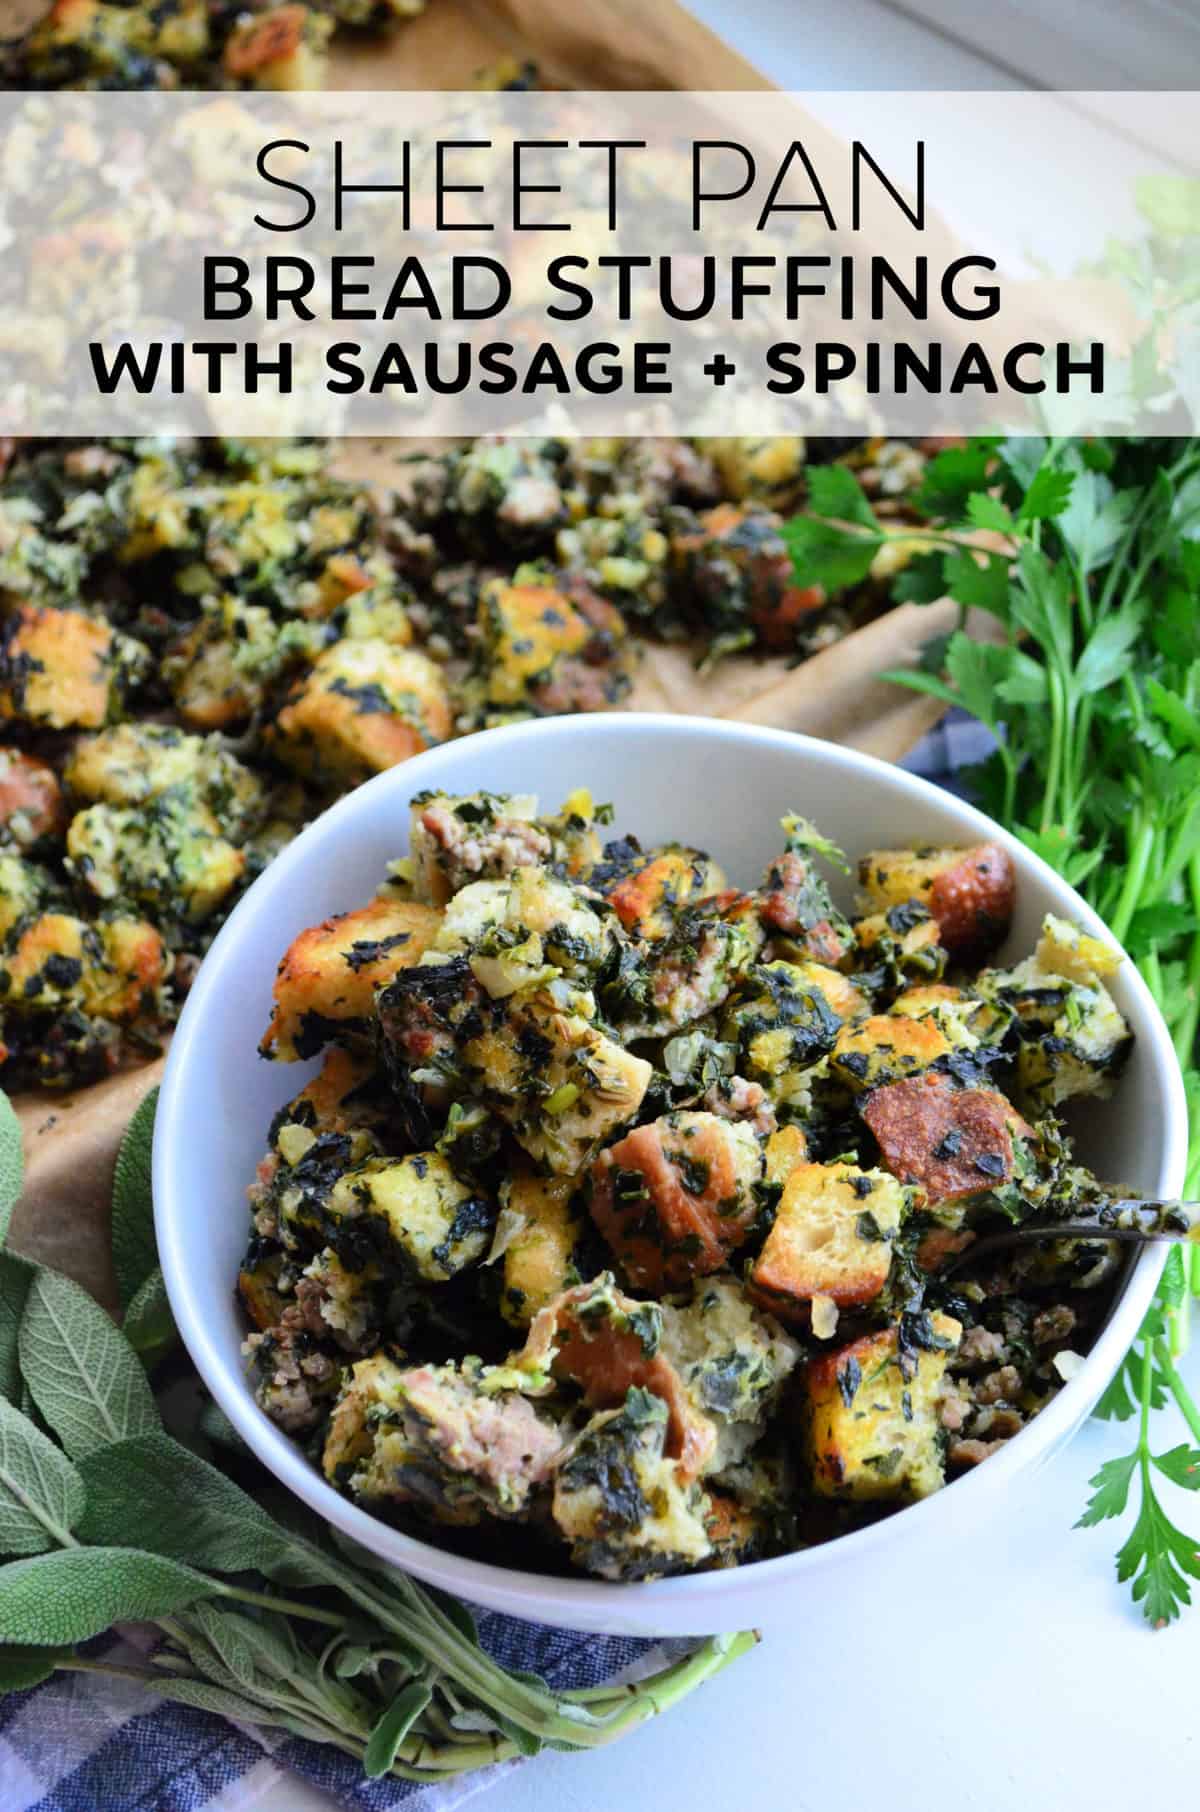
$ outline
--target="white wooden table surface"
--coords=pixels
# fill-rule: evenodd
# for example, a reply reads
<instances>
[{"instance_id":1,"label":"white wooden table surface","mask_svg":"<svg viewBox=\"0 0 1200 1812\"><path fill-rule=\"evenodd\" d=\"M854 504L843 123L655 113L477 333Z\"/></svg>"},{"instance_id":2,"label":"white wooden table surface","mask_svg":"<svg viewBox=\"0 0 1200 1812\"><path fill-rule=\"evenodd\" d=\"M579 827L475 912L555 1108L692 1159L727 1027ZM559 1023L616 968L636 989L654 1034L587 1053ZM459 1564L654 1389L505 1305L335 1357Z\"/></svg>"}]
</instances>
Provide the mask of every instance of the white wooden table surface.
<instances>
[{"instance_id":1,"label":"white wooden table surface","mask_svg":"<svg viewBox=\"0 0 1200 1812\"><path fill-rule=\"evenodd\" d=\"M1130 1806L1194 1804L1200 1759L1200 1608L1168 1633L1149 1633L1113 1576L1111 1531L1072 1532L1092 1471L1128 1443L1125 1431L1094 1423L1012 1500L1011 1519L983 1547L965 1529L936 1578L896 1576L884 1601L849 1601L837 1627L812 1628L799 1600L793 1625L675 1711L607 1751L576 1757L550 1753L501 1777L477 1801L491 1812L747 1812L856 1812L876 1804L901 1812L953 1805L957 1812L1123 1812ZM1033 85L1043 48L1031 36L996 47L999 63L968 46L987 39L976 13L1017 12L1016 6L976 9L975 0L915 0L908 8L851 0L690 0L693 10L782 87L797 90L994 88ZM1114 16L1138 14L1139 6L1099 4L1108 24L1102 61L1089 24L1094 8L1076 3L1054 9L1057 30L1045 53L1046 86L1118 86L1123 52ZM1196 14L1185 7L1178 40L1144 38L1135 79L1149 86L1200 87ZM333 1802L292 1780L246 1795L255 1812L330 1812ZM1164 1449L1185 1437L1182 1422L1164 1416L1159 1436ZM1200 1393L1199 1349L1186 1366L1192 1387ZM1195 1497L1182 1503L1180 1519L1200 1520ZM1160 22L1171 6L1152 0L1147 9ZM925 6L941 30L915 18Z\"/></svg>"}]
</instances>

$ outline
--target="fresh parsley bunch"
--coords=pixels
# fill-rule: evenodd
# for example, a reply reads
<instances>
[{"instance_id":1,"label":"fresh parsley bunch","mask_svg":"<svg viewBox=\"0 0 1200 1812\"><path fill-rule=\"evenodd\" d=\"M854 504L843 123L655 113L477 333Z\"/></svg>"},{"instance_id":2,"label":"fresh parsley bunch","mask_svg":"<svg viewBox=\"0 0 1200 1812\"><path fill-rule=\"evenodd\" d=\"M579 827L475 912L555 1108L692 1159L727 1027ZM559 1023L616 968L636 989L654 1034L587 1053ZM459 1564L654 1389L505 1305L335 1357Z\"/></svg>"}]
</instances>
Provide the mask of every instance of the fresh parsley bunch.
<instances>
[{"instance_id":1,"label":"fresh parsley bunch","mask_svg":"<svg viewBox=\"0 0 1200 1812\"><path fill-rule=\"evenodd\" d=\"M411 1580L330 1531L289 1498L276 1514L260 1492L246 1491L198 1449L211 1446L197 1426L175 1439L165 1431L147 1369L177 1344L153 1241L148 1168L155 1102L151 1097L134 1118L118 1161L113 1204L114 1264L125 1310L123 1330L75 1282L0 1249L0 1556L0 1694L36 1685L57 1671L110 1674L142 1683L151 1693L252 1726L270 1726L338 1749L359 1760L367 1775L431 1782L550 1747L582 1750L611 1742L671 1705L753 1645L753 1633L715 1638L641 1683L555 1694L536 1676L500 1667L482 1649L468 1608ZM0 1238L22 1186L20 1129L6 1097L0 1094ZM141 1665L127 1665L91 1641L118 1623L156 1624L160 1640ZM222 1433L209 1405L208 1432Z\"/></svg>"},{"instance_id":2,"label":"fresh parsley bunch","mask_svg":"<svg viewBox=\"0 0 1200 1812\"><path fill-rule=\"evenodd\" d=\"M888 677L969 711L997 735L998 751L971 776L980 804L1062 874L1093 905L1135 959L1168 1024L1185 1077L1192 1125L1185 1195L1200 1195L1200 672L1200 439L977 438L933 457L915 501L929 526L890 532L877 518L851 471L839 466L813 470L809 508L785 528L800 582L836 588L860 582L889 547L892 600L923 603L948 596L960 603L963 627L926 647L920 668ZM1161 1482L1190 1491L1200 1490L1200 1414L1175 1363L1188 1345L1192 1298L1200 1294L1200 1251L1170 1253L1157 1303L1096 1413L1136 1424L1136 1446L1100 1469L1081 1526L1123 1516L1135 1486L1140 1507L1116 1565L1153 1625L1168 1623L1191 1599L1190 1579L1200 1579L1198 1539L1178 1528L1160 1494ZM1152 1417L1171 1398L1182 1412L1196 1446L1153 1453ZM966 633L970 611L983 613L987 637Z\"/></svg>"}]
</instances>

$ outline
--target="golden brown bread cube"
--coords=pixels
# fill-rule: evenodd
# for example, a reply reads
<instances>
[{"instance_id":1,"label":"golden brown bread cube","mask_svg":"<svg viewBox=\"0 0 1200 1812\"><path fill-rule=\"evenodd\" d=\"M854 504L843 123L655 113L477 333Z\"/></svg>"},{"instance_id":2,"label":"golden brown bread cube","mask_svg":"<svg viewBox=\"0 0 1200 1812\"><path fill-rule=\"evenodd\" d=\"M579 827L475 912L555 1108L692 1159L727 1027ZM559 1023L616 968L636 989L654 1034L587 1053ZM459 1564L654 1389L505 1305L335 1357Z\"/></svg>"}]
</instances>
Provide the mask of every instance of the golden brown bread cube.
<instances>
[{"instance_id":1,"label":"golden brown bread cube","mask_svg":"<svg viewBox=\"0 0 1200 1812\"><path fill-rule=\"evenodd\" d=\"M545 990L523 991L505 1003L505 1017L464 1042L463 1056L480 1083L486 1104L511 1127L515 1139L536 1163L557 1175L577 1175L588 1163L601 1141L635 1118L652 1076L652 1066L614 1041L581 1012L566 1008ZM531 1048L539 1054L533 1061L528 1054Z\"/></svg>"},{"instance_id":2,"label":"golden brown bread cube","mask_svg":"<svg viewBox=\"0 0 1200 1812\"><path fill-rule=\"evenodd\" d=\"M318 90L323 86L328 42L334 22L299 4L287 4L242 16L227 39L222 58L224 70L231 77L258 89L284 92Z\"/></svg>"},{"instance_id":3,"label":"golden brown bread cube","mask_svg":"<svg viewBox=\"0 0 1200 1812\"><path fill-rule=\"evenodd\" d=\"M120 918L100 923L95 929L100 948L95 958L85 969L83 984L85 1009L92 1015L125 1024L155 1007L157 991L166 979L169 961L163 939L152 925L142 920Z\"/></svg>"},{"instance_id":4,"label":"golden brown bread cube","mask_svg":"<svg viewBox=\"0 0 1200 1812\"><path fill-rule=\"evenodd\" d=\"M264 660L269 660L277 632L269 611L227 595L207 608L196 624L174 642L163 667L181 718L191 728L202 731L227 730L246 722L263 703L266 695L263 680L252 671L246 652L257 647Z\"/></svg>"},{"instance_id":5,"label":"golden brown bread cube","mask_svg":"<svg viewBox=\"0 0 1200 1812\"><path fill-rule=\"evenodd\" d=\"M690 900L707 897L722 891L728 886L724 872L702 852L679 846L652 853L650 860L633 870L605 892L624 928L638 937L651 940L667 936L673 928L678 910Z\"/></svg>"},{"instance_id":6,"label":"golden brown bread cube","mask_svg":"<svg viewBox=\"0 0 1200 1812\"><path fill-rule=\"evenodd\" d=\"M521 1218L522 1225L509 1239L503 1254L504 1285L501 1306L505 1319L517 1327L527 1327L539 1310L580 1280L574 1262L575 1250L585 1225L585 1217L576 1199L582 1179L568 1176L539 1176L526 1170L514 1173L503 1205L506 1211Z\"/></svg>"},{"instance_id":7,"label":"golden brown bread cube","mask_svg":"<svg viewBox=\"0 0 1200 1812\"><path fill-rule=\"evenodd\" d=\"M417 962L432 942L440 922L440 912L417 903L380 898L358 911L336 916L302 932L289 947L276 972L272 1017L260 1046L263 1055L283 1061L298 1061L312 1056L333 1036L362 1029L370 1016L375 989Z\"/></svg>"},{"instance_id":8,"label":"golden brown bread cube","mask_svg":"<svg viewBox=\"0 0 1200 1812\"><path fill-rule=\"evenodd\" d=\"M482 588L477 618L485 657L485 707L492 712L527 710L552 714L581 710L596 710L617 702L628 681L621 651L627 635L622 617L606 600L582 586L569 595L566 584L556 587L544 582L514 584L495 579Z\"/></svg>"},{"instance_id":9,"label":"golden brown bread cube","mask_svg":"<svg viewBox=\"0 0 1200 1812\"><path fill-rule=\"evenodd\" d=\"M958 959L982 958L1002 942L1011 920L1015 897L1015 873L1009 852L993 842L968 848L923 847L903 850L870 852L860 860L859 879L871 904L878 912L914 900L927 907L938 924L941 944Z\"/></svg>"},{"instance_id":10,"label":"golden brown bread cube","mask_svg":"<svg viewBox=\"0 0 1200 1812\"><path fill-rule=\"evenodd\" d=\"M766 1307L788 1322L807 1322L814 1298L826 1297L838 1308L857 1307L875 1300L887 1281L892 1257L892 1239L899 1228L906 1203L905 1191L895 1178L880 1170L863 1171L850 1164L799 1163L790 1170L771 1231L748 1277L752 1293Z\"/></svg>"},{"instance_id":11,"label":"golden brown bread cube","mask_svg":"<svg viewBox=\"0 0 1200 1812\"><path fill-rule=\"evenodd\" d=\"M25 927L12 951L2 962L10 1011L34 1011L72 1003L94 1017L122 1023L131 1021L155 1007L155 996L167 974L167 956L161 936L146 922L122 917L91 925L69 913L45 912Z\"/></svg>"},{"instance_id":12,"label":"golden brown bread cube","mask_svg":"<svg viewBox=\"0 0 1200 1812\"><path fill-rule=\"evenodd\" d=\"M45 912L24 928L12 952L3 959L4 995L11 1011L31 1011L81 1000L84 968L91 960L89 928L81 919L63 912Z\"/></svg>"},{"instance_id":13,"label":"golden brown bread cube","mask_svg":"<svg viewBox=\"0 0 1200 1812\"><path fill-rule=\"evenodd\" d=\"M832 1072L856 1092L863 1092L887 1082L899 1081L928 1067L954 1048L932 1019L913 1019L906 1016L873 1015L866 1020L841 1028L829 1061Z\"/></svg>"},{"instance_id":14,"label":"golden brown bread cube","mask_svg":"<svg viewBox=\"0 0 1200 1812\"><path fill-rule=\"evenodd\" d=\"M784 1185L795 1168L806 1161L808 1153L807 1137L798 1125L788 1124L776 1129L768 1136L764 1149L764 1181Z\"/></svg>"},{"instance_id":15,"label":"golden brown bread cube","mask_svg":"<svg viewBox=\"0 0 1200 1812\"><path fill-rule=\"evenodd\" d=\"M320 1070L288 1105L284 1124L293 1123L309 1128L316 1134L346 1132L372 1123L373 1110L364 1110L354 1099L355 1093L374 1080L376 1068L369 1054L353 1053L333 1045L326 1050Z\"/></svg>"},{"instance_id":16,"label":"golden brown bread cube","mask_svg":"<svg viewBox=\"0 0 1200 1812\"><path fill-rule=\"evenodd\" d=\"M937 1402L948 1360L962 1334L959 1322L939 1312L919 1319L922 1344L901 1348L897 1328L882 1329L810 1362L804 1375L807 1400L806 1445L812 1485L818 1495L864 1501L904 1500L925 1497L944 1484L943 1441Z\"/></svg>"},{"instance_id":17,"label":"golden brown bread cube","mask_svg":"<svg viewBox=\"0 0 1200 1812\"><path fill-rule=\"evenodd\" d=\"M109 626L78 611L23 604L0 623L0 719L27 721L49 729L101 728L119 707L124 675L137 646L117 636Z\"/></svg>"},{"instance_id":18,"label":"golden brown bread cube","mask_svg":"<svg viewBox=\"0 0 1200 1812\"><path fill-rule=\"evenodd\" d=\"M341 642L323 652L293 690L277 718L272 740L281 758L297 772L323 785L352 786L449 737L453 723L444 671L418 650L398 647L379 639Z\"/></svg>"}]
</instances>

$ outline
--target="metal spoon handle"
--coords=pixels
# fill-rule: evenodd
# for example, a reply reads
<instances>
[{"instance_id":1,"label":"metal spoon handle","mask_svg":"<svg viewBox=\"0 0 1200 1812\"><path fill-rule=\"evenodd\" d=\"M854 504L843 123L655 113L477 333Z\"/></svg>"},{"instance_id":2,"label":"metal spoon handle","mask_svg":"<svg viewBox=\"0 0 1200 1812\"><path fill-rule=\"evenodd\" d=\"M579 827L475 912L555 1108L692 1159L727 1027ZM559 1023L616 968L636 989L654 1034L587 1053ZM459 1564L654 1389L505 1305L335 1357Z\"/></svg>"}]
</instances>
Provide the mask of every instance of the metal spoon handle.
<instances>
[{"instance_id":1,"label":"metal spoon handle","mask_svg":"<svg viewBox=\"0 0 1200 1812\"><path fill-rule=\"evenodd\" d=\"M1009 1228L975 1242L953 1257L943 1271L944 1275L979 1258L1021 1244L1073 1239L1111 1240L1124 1243L1190 1242L1200 1244L1200 1203L1123 1199L1113 1201L1090 1218Z\"/></svg>"}]
</instances>

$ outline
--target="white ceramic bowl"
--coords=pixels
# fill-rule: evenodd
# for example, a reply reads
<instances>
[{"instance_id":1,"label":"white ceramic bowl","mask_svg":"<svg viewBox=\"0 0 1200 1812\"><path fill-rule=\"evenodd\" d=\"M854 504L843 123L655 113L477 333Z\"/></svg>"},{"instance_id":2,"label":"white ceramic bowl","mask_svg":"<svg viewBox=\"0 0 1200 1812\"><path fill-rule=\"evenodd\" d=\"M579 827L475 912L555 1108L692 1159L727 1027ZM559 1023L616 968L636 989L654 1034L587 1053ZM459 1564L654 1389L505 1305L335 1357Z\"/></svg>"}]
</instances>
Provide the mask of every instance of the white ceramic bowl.
<instances>
[{"instance_id":1,"label":"white ceramic bowl","mask_svg":"<svg viewBox=\"0 0 1200 1812\"><path fill-rule=\"evenodd\" d=\"M1110 1320L1080 1373L1027 1429L978 1469L917 1506L824 1546L737 1569L635 1585L536 1575L458 1557L385 1525L335 1492L254 1402L239 1352L245 1330L232 1287L247 1234L246 1188L263 1149L268 1121L316 1067L262 1062L255 1047L267 1020L276 963L301 928L366 901L406 843L409 800L423 789L535 792L552 809L578 784L615 805L615 831L634 830L645 842L676 839L711 850L735 881L753 885L778 846L780 816L799 810L853 855L872 847L998 839L1010 848L1018 875L1018 906L1008 951L1028 952L1047 909L1103 930L1081 900L1049 868L975 809L919 778L858 753L794 734L703 719L632 714L555 719L503 728L437 748L381 776L339 802L279 855L234 911L203 964L175 1035L161 1090L154 1147L156 1230L167 1287L182 1337L213 1396L268 1469L323 1517L392 1564L482 1605L571 1628L643 1634L699 1634L804 1617L813 1627L871 1599L871 1576L882 1568L935 1566L939 1542L981 1538L988 1514L1012 1505L1015 1483L1060 1445L1088 1413L1137 1330L1161 1271L1162 1249L1147 1249L1132 1266ZM1125 963L1113 991L1136 1034L1135 1052L1113 1100L1077 1121L1081 1154L1100 1174L1151 1195L1178 1193L1184 1178L1187 1120L1181 1077L1164 1024L1132 963Z\"/></svg>"}]
</instances>

